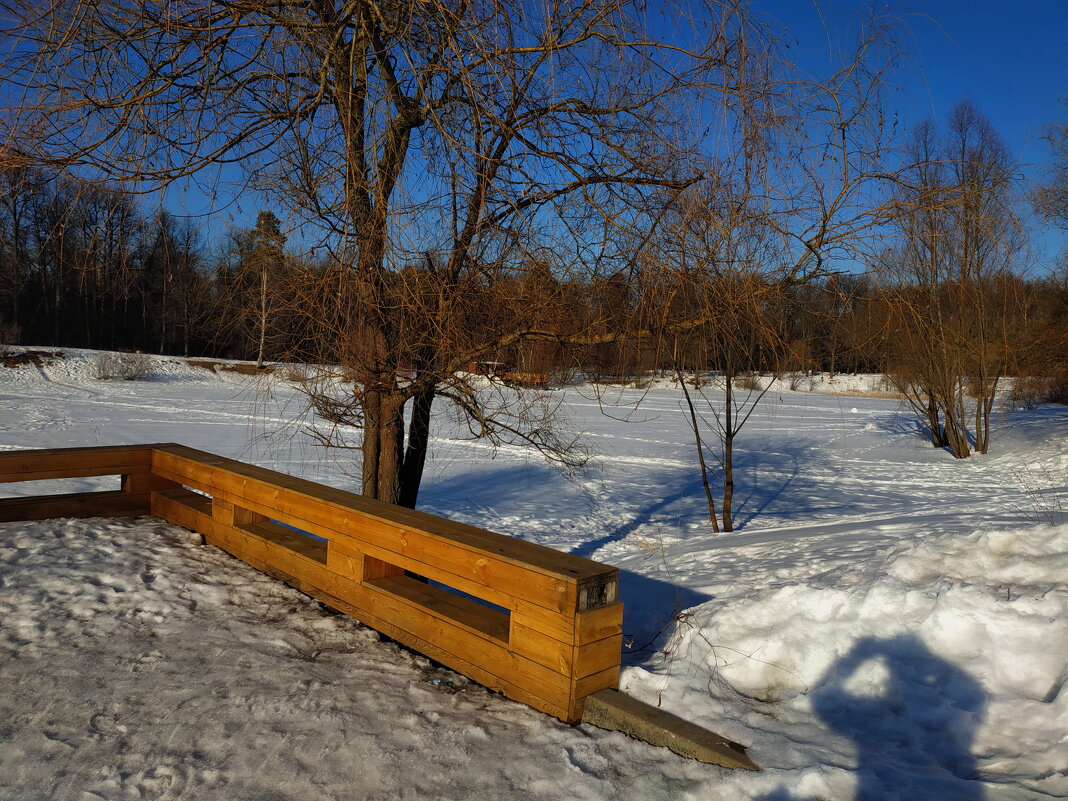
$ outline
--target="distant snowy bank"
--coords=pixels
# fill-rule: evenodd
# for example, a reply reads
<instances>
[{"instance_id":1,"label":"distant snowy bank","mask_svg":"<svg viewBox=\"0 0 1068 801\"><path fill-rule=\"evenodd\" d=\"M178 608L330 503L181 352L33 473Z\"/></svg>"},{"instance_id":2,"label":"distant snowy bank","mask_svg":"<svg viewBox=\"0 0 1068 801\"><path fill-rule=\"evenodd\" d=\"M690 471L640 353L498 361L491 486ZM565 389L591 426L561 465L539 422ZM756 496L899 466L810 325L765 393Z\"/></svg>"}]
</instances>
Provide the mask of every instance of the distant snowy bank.
<instances>
[{"instance_id":1,"label":"distant snowy bank","mask_svg":"<svg viewBox=\"0 0 1068 801\"><path fill-rule=\"evenodd\" d=\"M56 355L46 358L48 375L76 380L98 380L102 361L126 356L142 358L149 368L142 380L177 380L208 381L214 375L225 380L240 380L240 376L256 375L255 362L213 358L162 356L151 354L130 354L74 348L49 348L9 346L10 354L20 354L28 351ZM765 375L752 377L757 386L765 387L770 383L775 390L829 394L891 396L895 391L886 376L875 374L855 374L800 371L779 376ZM677 387L677 379L672 376L649 375L637 382L640 389ZM266 375L280 368L280 377L298 374L305 367L268 364L268 370L259 374ZM701 376L701 380L714 386L722 379L713 374ZM620 387L618 380L601 384L606 387ZM585 383L581 377L575 377L574 383ZM598 386L597 380L590 379L591 386Z\"/></svg>"}]
</instances>

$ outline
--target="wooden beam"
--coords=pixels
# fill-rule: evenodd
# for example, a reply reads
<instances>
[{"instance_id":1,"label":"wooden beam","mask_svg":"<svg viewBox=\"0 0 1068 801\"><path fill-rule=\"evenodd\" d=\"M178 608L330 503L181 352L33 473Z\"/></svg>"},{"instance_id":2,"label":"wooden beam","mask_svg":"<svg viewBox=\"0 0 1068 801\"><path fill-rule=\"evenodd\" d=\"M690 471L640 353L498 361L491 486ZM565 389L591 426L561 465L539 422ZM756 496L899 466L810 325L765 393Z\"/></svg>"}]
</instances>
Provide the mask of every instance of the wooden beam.
<instances>
[{"instance_id":1,"label":"wooden beam","mask_svg":"<svg viewBox=\"0 0 1068 801\"><path fill-rule=\"evenodd\" d=\"M111 491L20 497L0 500L0 522L6 522L71 517L117 517L147 515L151 512L148 495L134 495L120 491Z\"/></svg>"},{"instance_id":2,"label":"wooden beam","mask_svg":"<svg viewBox=\"0 0 1068 801\"><path fill-rule=\"evenodd\" d=\"M152 445L124 445L84 448L10 451L0 452L0 482L9 482L141 473L148 473L151 466Z\"/></svg>"},{"instance_id":3,"label":"wooden beam","mask_svg":"<svg viewBox=\"0 0 1068 801\"><path fill-rule=\"evenodd\" d=\"M183 479L188 478L221 488L232 494L253 498L265 489L276 509L286 509L295 516L318 523L327 509L327 519L334 519L338 513L355 512L363 519L376 520L388 526L425 532L459 546L488 553L502 561L511 561L528 569L578 582L595 581L614 570L604 564L539 545L417 511L405 509L351 493L179 445L159 445L154 447L152 461L154 473L158 467L176 476L185 484L192 486Z\"/></svg>"},{"instance_id":4,"label":"wooden beam","mask_svg":"<svg viewBox=\"0 0 1068 801\"><path fill-rule=\"evenodd\" d=\"M208 544L217 545L256 568L273 575L493 689L572 723L580 719L584 695L618 683L623 607L618 601L618 570L609 566L481 529L380 502L182 446L162 445L0 453L0 481L122 474L122 491L0 500L0 520L152 513L203 534ZM423 583L404 574L407 570L447 586Z\"/></svg>"}]
</instances>

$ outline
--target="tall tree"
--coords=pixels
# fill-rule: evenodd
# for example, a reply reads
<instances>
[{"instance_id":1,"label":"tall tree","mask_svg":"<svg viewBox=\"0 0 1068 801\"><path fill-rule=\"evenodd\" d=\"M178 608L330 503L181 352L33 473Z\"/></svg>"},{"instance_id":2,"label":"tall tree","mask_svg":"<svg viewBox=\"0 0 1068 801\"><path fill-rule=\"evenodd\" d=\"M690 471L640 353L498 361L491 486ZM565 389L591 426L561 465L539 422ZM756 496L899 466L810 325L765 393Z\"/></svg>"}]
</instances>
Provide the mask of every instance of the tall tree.
<instances>
[{"instance_id":1,"label":"tall tree","mask_svg":"<svg viewBox=\"0 0 1068 801\"><path fill-rule=\"evenodd\" d=\"M303 355L345 364L362 420L362 485L365 495L414 505L435 397L456 403L478 433L560 452L545 424L504 404L488 408L456 368L526 336L494 325L471 329L473 292L494 270L511 269L532 246L555 238L610 264L615 241L644 220L642 211L653 190L679 191L695 179L671 141L672 118L698 107L730 114L767 79L756 65L774 44L733 0L696 5L692 29L648 24L645 4L634 0L548 0L523 3L348 0L206 2L189 5L143 0L56 0L6 4L4 80L19 88L24 103L4 116L0 137L27 161L92 167L128 181L164 183L224 161L242 166L245 186L268 191L294 219L318 226L333 258L329 269L309 270L300 291L316 301L306 325L322 333L319 349ZM419 293L431 282L437 299L416 331L399 326L399 307L418 302L392 275L427 252L435 255Z\"/></svg>"},{"instance_id":2,"label":"tall tree","mask_svg":"<svg viewBox=\"0 0 1068 801\"><path fill-rule=\"evenodd\" d=\"M256 345L256 366L263 369L269 338L281 288L285 281L284 270L284 247L286 239L278 219L272 211L264 210L257 215L255 228L249 233L248 244L241 270L252 290L249 307L246 313L252 320Z\"/></svg>"},{"instance_id":3,"label":"tall tree","mask_svg":"<svg viewBox=\"0 0 1068 801\"><path fill-rule=\"evenodd\" d=\"M1013 273L1023 236L1016 212L1015 165L1004 142L990 124L970 103L962 102L952 110L944 134L928 122L918 127L911 143L912 183L899 194L908 211L897 218L901 244L887 252L882 263L891 292L896 347L891 377L927 426L933 446L946 447L956 458L970 457L973 445L983 454L989 449L989 424L998 385L1010 366L1021 299Z\"/></svg>"}]
</instances>

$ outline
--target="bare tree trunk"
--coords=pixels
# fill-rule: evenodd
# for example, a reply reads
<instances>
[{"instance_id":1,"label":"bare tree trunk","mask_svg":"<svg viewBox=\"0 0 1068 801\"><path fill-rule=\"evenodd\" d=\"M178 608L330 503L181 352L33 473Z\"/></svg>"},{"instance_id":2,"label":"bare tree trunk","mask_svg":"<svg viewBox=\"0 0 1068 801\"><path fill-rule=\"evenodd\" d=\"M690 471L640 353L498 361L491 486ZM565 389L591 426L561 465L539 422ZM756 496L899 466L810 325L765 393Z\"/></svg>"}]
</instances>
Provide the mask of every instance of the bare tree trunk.
<instances>
[{"instance_id":1,"label":"bare tree trunk","mask_svg":"<svg viewBox=\"0 0 1068 801\"><path fill-rule=\"evenodd\" d=\"M428 450L431 414L435 392L434 387L418 391L413 398L412 417L408 429L408 439L400 474L400 491L398 504L405 507L415 509Z\"/></svg>"},{"instance_id":2,"label":"bare tree trunk","mask_svg":"<svg viewBox=\"0 0 1068 801\"><path fill-rule=\"evenodd\" d=\"M951 453L956 458L961 459L971 457L971 448L968 439L968 429L964 403L963 391L959 387L955 389L955 394L948 402L944 404L945 428L947 443Z\"/></svg>"},{"instance_id":3,"label":"bare tree trunk","mask_svg":"<svg viewBox=\"0 0 1068 801\"><path fill-rule=\"evenodd\" d=\"M717 519L715 499L712 493L708 477L709 470L704 455L704 444L700 433L700 429L693 402L684 378L676 362L675 369L676 375L682 388L689 415L691 427L694 435L696 451L699 463L700 473L707 504L710 524L714 533L719 533L720 529Z\"/></svg>"},{"instance_id":4,"label":"bare tree trunk","mask_svg":"<svg viewBox=\"0 0 1068 801\"><path fill-rule=\"evenodd\" d=\"M381 452L381 438L380 421L382 413L382 401L381 392L365 389L360 402L363 411L362 482L361 492L364 496L378 498L379 459Z\"/></svg>"},{"instance_id":5,"label":"bare tree trunk","mask_svg":"<svg viewBox=\"0 0 1068 801\"><path fill-rule=\"evenodd\" d=\"M390 504L399 504L401 493L401 469L403 462L405 433L404 408L407 399L405 395L397 392L389 392L384 398L382 404L382 416L380 422L380 451L378 469L377 498Z\"/></svg>"},{"instance_id":6,"label":"bare tree trunk","mask_svg":"<svg viewBox=\"0 0 1068 801\"><path fill-rule=\"evenodd\" d=\"M266 265L263 265L261 271L260 303L259 314L259 330L257 362L256 367L260 369L264 368L264 361L267 321L268 315L268 271Z\"/></svg>"},{"instance_id":7,"label":"bare tree trunk","mask_svg":"<svg viewBox=\"0 0 1068 801\"><path fill-rule=\"evenodd\" d=\"M932 392L929 391L926 409L927 420L930 434L931 444L936 448L943 448L946 444L941 424L938 404L935 399Z\"/></svg>"},{"instance_id":8,"label":"bare tree trunk","mask_svg":"<svg viewBox=\"0 0 1068 801\"><path fill-rule=\"evenodd\" d=\"M722 514L723 532L733 532L732 505L734 489L733 450L733 442L735 435L733 414L734 410L733 379L733 372L727 372L725 383L724 422L723 433L723 491Z\"/></svg>"}]
</instances>

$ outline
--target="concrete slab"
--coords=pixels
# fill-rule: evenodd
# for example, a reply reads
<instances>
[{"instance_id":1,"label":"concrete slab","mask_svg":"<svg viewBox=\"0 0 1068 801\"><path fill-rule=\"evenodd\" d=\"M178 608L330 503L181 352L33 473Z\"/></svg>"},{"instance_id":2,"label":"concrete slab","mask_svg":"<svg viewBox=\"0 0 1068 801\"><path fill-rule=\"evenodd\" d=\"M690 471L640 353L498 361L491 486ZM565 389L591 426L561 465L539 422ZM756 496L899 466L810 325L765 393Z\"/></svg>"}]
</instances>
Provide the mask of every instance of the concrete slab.
<instances>
[{"instance_id":1,"label":"concrete slab","mask_svg":"<svg viewBox=\"0 0 1068 801\"><path fill-rule=\"evenodd\" d=\"M732 769L759 770L758 766L748 757L744 747L668 712L644 703L613 689L606 689L586 697L582 721L604 729L620 731L654 745L665 747L682 756Z\"/></svg>"}]
</instances>

